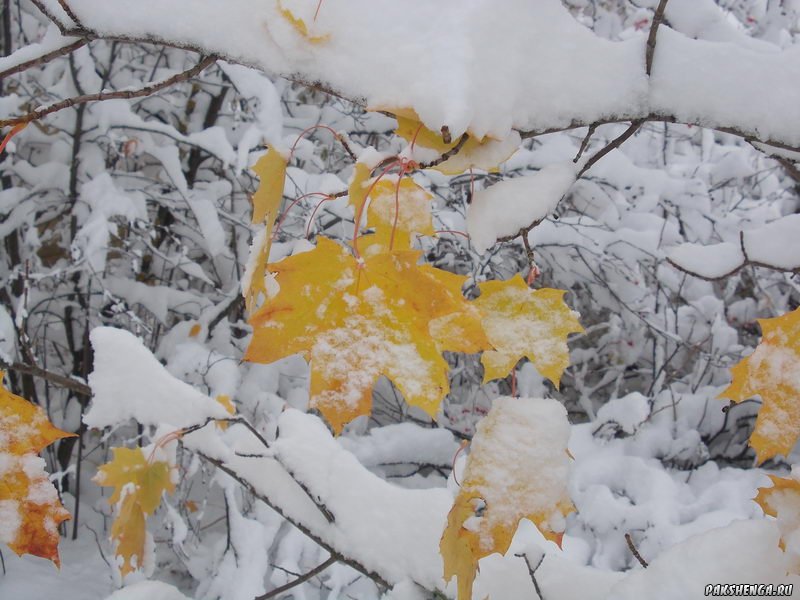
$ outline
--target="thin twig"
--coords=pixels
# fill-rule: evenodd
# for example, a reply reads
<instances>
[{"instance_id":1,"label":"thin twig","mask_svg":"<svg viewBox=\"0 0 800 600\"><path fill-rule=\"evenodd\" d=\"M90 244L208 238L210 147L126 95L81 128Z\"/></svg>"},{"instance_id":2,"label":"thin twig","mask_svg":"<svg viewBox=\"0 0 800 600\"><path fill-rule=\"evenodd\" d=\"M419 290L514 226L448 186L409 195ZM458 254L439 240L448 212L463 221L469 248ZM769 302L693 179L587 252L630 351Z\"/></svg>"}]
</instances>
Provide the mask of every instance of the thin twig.
<instances>
[{"instance_id":1,"label":"thin twig","mask_svg":"<svg viewBox=\"0 0 800 600\"><path fill-rule=\"evenodd\" d=\"M635 134L645 121L642 120L634 120L631 124L624 132L592 156L587 161L578 173L577 177L578 179L600 160L613 150L618 148L626 141Z\"/></svg>"},{"instance_id":2,"label":"thin twig","mask_svg":"<svg viewBox=\"0 0 800 600\"><path fill-rule=\"evenodd\" d=\"M631 536L629 533L625 533L625 539L629 549L632 554L637 560L643 568L647 568L649 565L640 554L635 546Z\"/></svg>"},{"instance_id":3,"label":"thin twig","mask_svg":"<svg viewBox=\"0 0 800 600\"><path fill-rule=\"evenodd\" d=\"M81 21L77 16L69 5L65 0L58 0L59 4L64 11L77 27L81 29L85 29Z\"/></svg>"},{"instance_id":4,"label":"thin twig","mask_svg":"<svg viewBox=\"0 0 800 600\"><path fill-rule=\"evenodd\" d=\"M544 596L543 596L537 580L535 576L536 571L539 569L546 555L543 553L536 567L532 567L526 553L514 554L516 556L524 559L529 573L530 578L534 586L536 592L540 600L544 600Z\"/></svg>"},{"instance_id":5,"label":"thin twig","mask_svg":"<svg viewBox=\"0 0 800 600\"><path fill-rule=\"evenodd\" d=\"M582 142L578 152L573 160L574 164L578 162L587 148L592 136L597 128L597 125L593 124L589 126L587 133Z\"/></svg>"},{"instance_id":6,"label":"thin twig","mask_svg":"<svg viewBox=\"0 0 800 600\"><path fill-rule=\"evenodd\" d=\"M218 58L212 55L204 58L193 67L168 78L136 90L122 90L111 92L101 92L93 94L82 95L66 99L33 111L24 115L8 119L0 120L0 127L25 123L37 120L66 108L90 102L114 99L129 99L148 96L173 85L187 80L197 75L215 62Z\"/></svg>"},{"instance_id":7,"label":"thin twig","mask_svg":"<svg viewBox=\"0 0 800 600\"><path fill-rule=\"evenodd\" d=\"M419 169L428 169L440 165L459 153L469 138L469 133L464 133L456 144L449 150L444 153L439 157L427 163L420 164Z\"/></svg>"},{"instance_id":8,"label":"thin twig","mask_svg":"<svg viewBox=\"0 0 800 600\"><path fill-rule=\"evenodd\" d=\"M294 580L254 599L255 600L268 600L277 596L305 582L324 571L326 569L338 561L338 559L334 556L330 556L327 560L308 572L299 576Z\"/></svg>"},{"instance_id":9,"label":"thin twig","mask_svg":"<svg viewBox=\"0 0 800 600\"><path fill-rule=\"evenodd\" d=\"M649 77L651 75L657 39L657 32L659 27L663 21L665 10L668 0L661 0L654 14L650 29L646 46L646 72Z\"/></svg>"}]
</instances>

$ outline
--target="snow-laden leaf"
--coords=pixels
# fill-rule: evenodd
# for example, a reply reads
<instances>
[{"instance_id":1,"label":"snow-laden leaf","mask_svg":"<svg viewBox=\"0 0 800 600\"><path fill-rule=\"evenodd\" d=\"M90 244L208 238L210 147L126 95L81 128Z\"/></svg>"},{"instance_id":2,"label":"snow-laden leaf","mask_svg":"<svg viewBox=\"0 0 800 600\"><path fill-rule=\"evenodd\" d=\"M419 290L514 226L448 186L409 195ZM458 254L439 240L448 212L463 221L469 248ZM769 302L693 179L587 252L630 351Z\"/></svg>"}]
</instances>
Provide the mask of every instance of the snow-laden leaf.
<instances>
[{"instance_id":1,"label":"snow-laden leaf","mask_svg":"<svg viewBox=\"0 0 800 600\"><path fill-rule=\"evenodd\" d=\"M36 455L47 446L58 439L74 436L53 426L42 409L20 397L13 394L0 384L0 542L5 542L17 555L30 554L48 559L59 565L58 544L59 537L58 525L69 517L69 513L63 508L56 491L44 470L45 462ZM0 382L5 374L0 370Z\"/></svg>"},{"instance_id":2,"label":"snow-laden leaf","mask_svg":"<svg viewBox=\"0 0 800 600\"><path fill-rule=\"evenodd\" d=\"M160 504L164 492L172 493L175 487L171 477L172 469L168 462L161 460L148 460L142 448L121 448L112 448L113 460L100 467L95 480L99 485L115 488L108 502L117 507L118 513L112 527L111 536L116 542L116 556L122 559L121 572L124 576L142 566L145 552L146 528L146 516L154 513Z\"/></svg>"},{"instance_id":3,"label":"snow-laden leaf","mask_svg":"<svg viewBox=\"0 0 800 600\"><path fill-rule=\"evenodd\" d=\"M473 583L480 559L496 552L503 554L507 552L520 520L526 518L532 521L547 538L559 543L565 527L564 516L574 509L567 493L569 462L567 452L569 425L565 409L555 400L504 397L496 399L488 415L479 423L467 462L460 491L449 514L446 528L441 539L440 549L444 562L444 578L448 581L455 575L458 580L458 600L471 600Z\"/></svg>"},{"instance_id":4,"label":"snow-laden leaf","mask_svg":"<svg viewBox=\"0 0 800 600\"><path fill-rule=\"evenodd\" d=\"M483 315L483 325L488 339L494 349L483 352L482 361L485 368L484 381L506 377L521 358L527 357L541 374L559 387L561 375L569 364L568 334L583 332L576 313L563 302L564 291L553 289L531 290L519 274L507 281L490 281L480 284L481 296L474 301Z\"/></svg>"},{"instance_id":5,"label":"snow-laden leaf","mask_svg":"<svg viewBox=\"0 0 800 600\"><path fill-rule=\"evenodd\" d=\"M463 298L459 288L465 279L418 263L421 253L416 251L399 251L376 254L357 261L344 247L321 237L315 250L290 257L267 266L274 274L281 290L266 302L250 320L255 332L245 357L248 361L270 363L295 353L302 353L311 365L311 407L319 409L338 433L347 422L370 411L372 386L381 375L387 375L403 394L407 402L433 415L449 389L446 363L441 354L443 350L464 351L464 347L476 351L487 346L478 310ZM443 330L442 320L458 325L458 337Z\"/></svg>"},{"instance_id":6,"label":"snow-laden leaf","mask_svg":"<svg viewBox=\"0 0 800 600\"><path fill-rule=\"evenodd\" d=\"M757 395L761 397L762 403L750 441L760 463L777 455L788 456L800 436L800 369L800 308L776 318L758 320L762 330L762 339L754 352L731 369L732 383L720 394L720 398L728 398L736 402L741 402Z\"/></svg>"}]
</instances>

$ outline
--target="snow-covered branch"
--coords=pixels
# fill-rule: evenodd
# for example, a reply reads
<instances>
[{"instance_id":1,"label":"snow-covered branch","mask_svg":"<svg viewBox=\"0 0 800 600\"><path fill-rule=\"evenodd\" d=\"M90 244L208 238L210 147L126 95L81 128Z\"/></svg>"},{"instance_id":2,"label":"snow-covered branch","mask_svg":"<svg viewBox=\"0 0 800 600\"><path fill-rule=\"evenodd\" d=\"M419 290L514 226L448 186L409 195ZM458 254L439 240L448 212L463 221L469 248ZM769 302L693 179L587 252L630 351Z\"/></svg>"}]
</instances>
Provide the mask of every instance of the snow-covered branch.
<instances>
[{"instance_id":1,"label":"snow-covered branch","mask_svg":"<svg viewBox=\"0 0 800 600\"><path fill-rule=\"evenodd\" d=\"M82 26L64 32L87 40L100 39L147 42L188 48L312 84L368 106L389 111L414 111L430 129L438 131L445 125L454 137L466 133L503 139L515 128L526 136L608 122L652 120L691 124L728 132L780 148L798 148L800 136L800 59L794 50L692 39L666 26L658 28L658 51L653 51L646 34L616 43L601 38L577 23L558 0L535 2L509 0L500 11L493 2L480 2L465 6L459 2L400 4L384 0L378 6L365 0L336 4L324 3L315 20L312 4L289 1L232 0L223 7L212 0L168 0L154 11L148 2L127 7L123 19L115 5L94 0L71 0L69 4ZM289 22L282 8L307 23L310 32L307 39ZM409 31L428 44L406 44ZM55 17L59 7L43 0L41 4ZM762 110L764 95L769 94L770 110ZM371 32L382 31L379 44ZM655 19L652 31L661 23Z\"/></svg>"}]
</instances>

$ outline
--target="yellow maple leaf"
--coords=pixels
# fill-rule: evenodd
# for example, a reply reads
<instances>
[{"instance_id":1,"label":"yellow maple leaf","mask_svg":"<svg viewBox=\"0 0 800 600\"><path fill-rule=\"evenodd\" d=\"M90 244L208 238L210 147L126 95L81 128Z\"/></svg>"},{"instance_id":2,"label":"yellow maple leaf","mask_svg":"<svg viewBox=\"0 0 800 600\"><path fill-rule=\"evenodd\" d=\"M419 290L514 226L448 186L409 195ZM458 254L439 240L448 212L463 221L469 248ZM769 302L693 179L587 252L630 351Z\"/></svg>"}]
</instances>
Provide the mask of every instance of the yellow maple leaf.
<instances>
[{"instance_id":1,"label":"yellow maple leaf","mask_svg":"<svg viewBox=\"0 0 800 600\"><path fill-rule=\"evenodd\" d=\"M527 357L541 374L559 387L561 374L569 364L568 334L583 332L577 316L563 301L564 291L553 289L531 290L519 274L506 281L488 281L479 285L481 295L474 301L483 314L483 324L488 340L495 349L485 351L481 359L485 369L484 381L506 377L522 357Z\"/></svg>"},{"instance_id":2,"label":"yellow maple leaf","mask_svg":"<svg viewBox=\"0 0 800 600\"><path fill-rule=\"evenodd\" d=\"M757 395L761 397L762 403L750 441L760 463L779 454L787 457L800 436L800 379L797 374L800 363L800 308L790 313L776 318L758 320L762 330L762 339L754 352L731 369L732 383L718 397L740 402Z\"/></svg>"},{"instance_id":3,"label":"yellow maple leaf","mask_svg":"<svg viewBox=\"0 0 800 600\"><path fill-rule=\"evenodd\" d=\"M112 538L117 542L116 555L122 559L121 572L123 576L141 567L145 550L146 528L146 516L154 513L160 504L164 492L172 493L175 486L171 479L171 466L165 461L149 461L141 448L112 448L113 458L110 462L100 467L94 481L100 485L115 488L109 500L111 505L119 505L118 514L112 526Z\"/></svg>"},{"instance_id":4,"label":"yellow maple leaf","mask_svg":"<svg viewBox=\"0 0 800 600\"><path fill-rule=\"evenodd\" d=\"M566 452L569 430L565 408L555 400L520 398L497 398L487 416L478 425L459 492L450 513L440 544L446 582L457 576L459 600L471 600L473 583L480 559L496 552L503 554L507 552L520 520L526 518L532 521L547 539L560 542L564 526L564 517L574 509L567 493L569 462Z\"/></svg>"},{"instance_id":5,"label":"yellow maple leaf","mask_svg":"<svg viewBox=\"0 0 800 600\"><path fill-rule=\"evenodd\" d=\"M315 249L268 265L281 289L249 319L255 333L244 357L250 361L268 363L301 352L311 365L310 406L319 410L338 433L347 422L370 411L372 386L384 374L398 387L408 403L435 415L441 401L448 391L447 364L441 352L471 346L484 349L487 345L480 323L480 312L463 298L455 282L458 276L443 277L430 267L417 265L422 252L408 250L380 253L357 260L343 247L321 236ZM463 333L474 337L472 341L449 336L430 325L448 317L457 320Z\"/></svg>"},{"instance_id":6,"label":"yellow maple leaf","mask_svg":"<svg viewBox=\"0 0 800 600\"><path fill-rule=\"evenodd\" d=\"M45 558L60 566L58 551L58 525L69 518L69 513L63 508L56 491L44 469L45 461L36 455L48 445L59 439L75 435L60 430L53 426L41 408L10 392L0 384L0 472L0 506L5 527L0 528L0 542L5 542L17 555L30 554ZM5 374L0 370L0 383Z\"/></svg>"}]
</instances>

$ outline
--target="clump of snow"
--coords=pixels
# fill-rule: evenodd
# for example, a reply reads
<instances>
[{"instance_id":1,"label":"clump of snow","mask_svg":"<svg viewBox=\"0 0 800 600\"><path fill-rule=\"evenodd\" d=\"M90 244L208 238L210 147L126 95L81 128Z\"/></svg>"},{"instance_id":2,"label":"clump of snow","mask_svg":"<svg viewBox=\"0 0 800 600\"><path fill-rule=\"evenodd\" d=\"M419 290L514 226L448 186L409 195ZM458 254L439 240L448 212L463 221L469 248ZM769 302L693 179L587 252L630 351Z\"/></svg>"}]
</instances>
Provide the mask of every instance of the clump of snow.
<instances>
[{"instance_id":1,"label":"clump of snow","mask_svg":"<svg viewBox=\"0 0 800 600\"><path fill-rule=\"evenodd\" d=\"M142 581L118 590L106 598L106 600L191 600L176 588L168 584L158 581Z\"/></svg>"},{"instance_id":2,"label":"clump of snow","mask_svg":"<svg viewBox=\"0 0 800 600\"><path fill-rule=\"evenodd\" d=\"M787 270L795 270L800 268L800 218L800 214L792 214L769 223L753 230L743 232L742 242L748 259L753 262Z\"/></svg>"},{"instance_id":3,"label":"clump of snow","mask_svg":"<svg viewBox=\"0 0 800 600\"><path fill-rule=\"evenodd\" d=\"M800 576L786 576L791 567L790 559L779 547L780 533L775 522L759 521L739 521L694 537L667 550L649 563L648 568L632 572L609 592L608 599L621 600L646 598L656 600L706 598L706 586L710 584L772 584L793 583L796 589L800 580Z\"/></svg>"},{"instance_id":4,"label":"clump of snow","mask_svg":"<svg viewBox=\"0 0 800 600\"><path fill-rule=\"evenodd\" d=\"M141 424L157 425L167 423L175 427L183 427L204 422L209 418L225 419L230 416L221 404L171 375L137 337L127 331L106 327L93 329L90 336L95 355L94 370L88 379L93 392L92 404L83 421L89 426L97 428L120 425L132 418Z\"/></svg>"},{"instance_id":5,"label":"clump of snow","mask_svg":"<svg viewBox=\"0 0 800 600\"><path fill-rule=\"evenodd\" d=\"M674 248L668 256L668 260L679 268L699 276L710 279L722 278L734 272L741 267L745 260L739 244L725 242L706 246L695 243L685 243Z\"/></svg>"},{"instance_id":6,"label":"clump of snow","mask_svg":"<svg viewBox=\"0 0 800 600\"><path fill-rule=\"evenodd\" d=\"M578 169L576 164L570 161L550 165L531 175L505 180L476 193L467 211L467 227L472 243L479 253L483 253L500 239L514 236L523 229L547 217L555 208L576 180Z\"/></svg>"}]
</instances>

